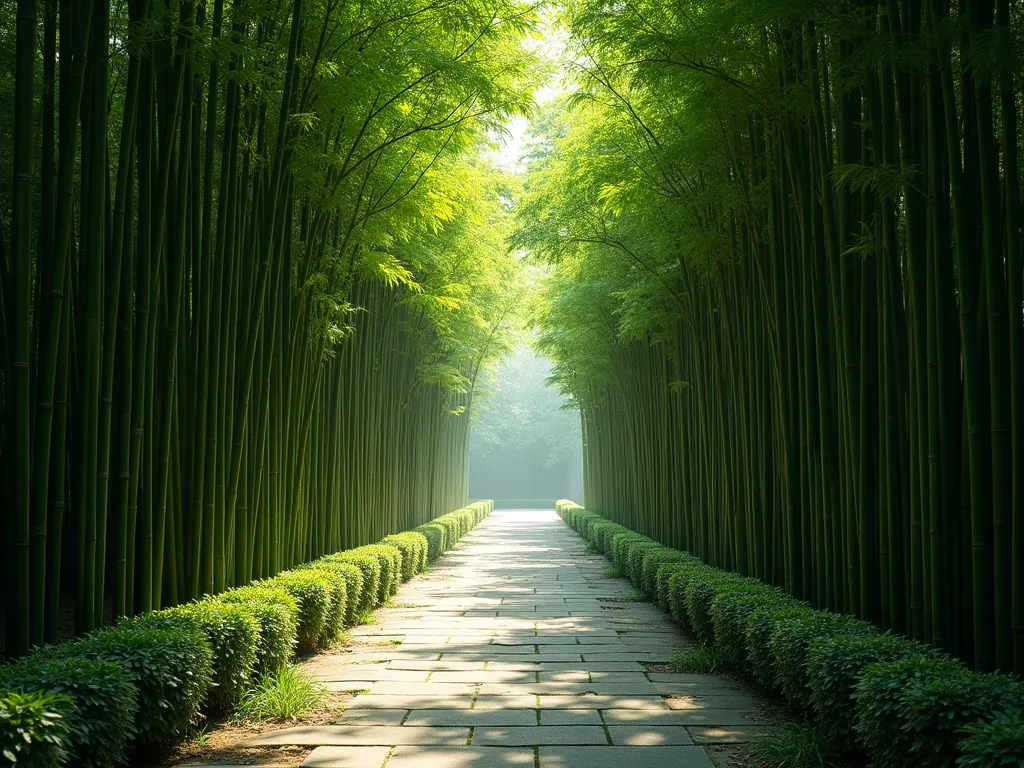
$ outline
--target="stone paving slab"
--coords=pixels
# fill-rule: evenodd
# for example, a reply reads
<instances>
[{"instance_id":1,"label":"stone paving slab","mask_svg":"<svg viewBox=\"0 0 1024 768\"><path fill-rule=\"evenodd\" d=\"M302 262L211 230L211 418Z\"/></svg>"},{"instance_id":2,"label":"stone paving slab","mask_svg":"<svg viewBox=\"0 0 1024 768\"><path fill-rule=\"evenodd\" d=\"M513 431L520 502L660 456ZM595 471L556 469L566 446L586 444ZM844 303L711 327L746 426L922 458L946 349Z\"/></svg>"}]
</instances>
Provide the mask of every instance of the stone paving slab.
<instances>
[{"instance_id":1,"label":"stone paving slab","mask_svg":"<svg viewBox=\"0 0 1024 768\"><path fill-rule=\"evenodd\" d=\"M606 732L602 726L534 726L532 727L478 728L473 733L473 745L541 746L546 745L608 745Z\"/></svg>"},{"instance_id":2,"label":"stone paving slab","mask_svg":"<svg viewBox=\"0 0 1024 768\"><path fill-rule=\"evenodd\" d=\"M412 710L404 722L405 726L446 726L450 727L511 726L537 726L537 711L533 709L474 709L461 710Z\"/></svg>"},{"instance_id":3,"label":"stone paving slab","mask_svg":"<svg viewBox=\"0 0 1024 768\"><path fill-rule=\"evenodd\" d=\"M341 725L348 725L353 724L366 725L401 726L408 716L410 710L400 709L346 709L341 716Z\"/></svg>"},{"instance_id":4,"label":"stone paving slab","mask_svg":"<svg viewBox=\"0 0 1024 768\"><path fill-rule=\"evenodd\" d=\"M568 747L541 747L539 751L539 768L622 768L626 766L631 768L713 768L713 764L703 748L695 746L612 746L608 747L588 746Z\"/></svg>"},{"instance_id":5,"label":"stone paving slab","mask_svg":"<svg viewBox=\"0 0 1024 768\"><path fill-rule=\"evenodd\" d=\"M304 768L381 768L391 751L391 747L347 747L324 746L315 748L300 766Z\"/></svg>"},{"instance_id":6,"label":"stone paving slab","mask_svg":"<svg viewBox=\"0 0 1024 768\"><path fill-rule=\"evenodd\" d=\"M669 710L668 706L663 698L654 696L579 695L575 696L541 695L539 705L540 709L578 709L582 708L597 709L642 709Z\"/></svg>"},{"instance_id":7,"label":"stone paving slab","mask_svg":"<svg viewBox=\"0 0 1024 768\"><path fill-rule=\"evenodd\" d=\"M470 728L396 727L367 725L347 726L322 725L292 727L266 733L248 743L257 746L286 745L353 745L386 746L404 744L463 745L467 743L470 735Z\"/></svg>"},{"instance_id":8,"label":"stone paving slab","mask_svg":"<svg viewBox=\"0 0 1024 768\"><path fill-rule=\"evenodd\" d=\"M756 717L753 713L739 710L702 710L698 711L639 709L602 709L602 716L607 725L652 725L656 724L667 725L695 725L738 726L755 725Z\"/></svg>"},{"instance_id":9,"label":"stone paving slab","mask_svg":"<svg viewBox=\"0 0 1024 768\"><path fill-rule=\"evenodd\" d=\"M553 726L570 725L574 726L603 725L599 710L575 709L567 710L539 710L540 725Z\"/></svg>"},{"instance_id":10,"label":"stone paving slab","mask_svg":"<svg viewBox=\"0 0 1024 768\"><path fill-rule=\"evenodd\" d=\"M512 749L497 747L479 747L475 746L444 748L397 746L387 764L388 768L533 768L535 759L533 748Z\"/></svg>"},{"instance_id":11,"label":"stone paving slab","mask_svg":"<svg viewBox=\"0 0 1024 768\"><path fill-rule=\"evenodd\" d=\"M701 745L746 743L755 741L774 730L774 726L736 726L732 727L716 726L691 726L686 729L695 743Z\"/></svg>"},{"instance_id":12,"label":"stone paving slab","mask_svg":"<svg viewBox=\"0 0 1024 768\"><path fill-rule=\"evenodd\" d=\"M666 702L671 709L686 710L692 710L713 709L718 710L727 709L750 710L756 709L756 701L753 697L741 694L729 695L703 695L695 694L666 698Z\"/></svg>"},{"instance_id":13,"label":"stone paving slab","mask_svg":"<svg viewBox=\"0 0 1024 768\"><path fill-rule=\"evenodd\" d=\"M695 743L685 727L681 726L609 726L607 730L613 744L619 746L640 746L691 745Z\"/></svg>"}]
</instances>

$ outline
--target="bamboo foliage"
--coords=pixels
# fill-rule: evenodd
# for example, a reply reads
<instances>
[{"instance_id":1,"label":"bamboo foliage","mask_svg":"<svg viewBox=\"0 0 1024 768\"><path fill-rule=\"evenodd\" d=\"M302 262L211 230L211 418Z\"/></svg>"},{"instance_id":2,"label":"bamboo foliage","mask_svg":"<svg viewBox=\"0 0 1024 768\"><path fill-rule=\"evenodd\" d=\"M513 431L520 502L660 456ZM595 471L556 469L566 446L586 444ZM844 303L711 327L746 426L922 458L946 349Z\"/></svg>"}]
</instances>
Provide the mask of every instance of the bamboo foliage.
<instances>
[{"instance_id":1,"label":"bamboo foliage","mask_svg":"<svg viewBox=\"0 0 1024 768\"><path fill-rule=\"evenodd\" d=\"M1020 14L1012 2L802 2L625 2L614 7L582 0L566 5L579 90L547 115L522 206L519 241L553 266L538 324L561 383L579 405L584 427L586 507L722 567L758 576L822 607L851 612L959 654L980 669L1024 670L1024 562L1022 325L1019 199Z\"/></svg>"},{"instance_id":2,"label":"bamboo foliage","mask_svg":"<svg viewBox=\"0 0 1024 768\"><path fill-rule=\"evenodd\" d=\"M72 602L75 630L82 633L115 617L169 605L275 573L326 552L373 541L466 503L468 411L478 366L503 353L509 333L508 308L518 266L505 247L504 181L480 159L489 133L529 107L530 56L520 43L534 21L528 6L504 0L451 4L390 2L153 0L5 2L2 49L15 52L2 86L16 108L0 122L8 153L0 279L2 286L2 474L12 503L2 505L7 656L62 635Z\"/></svg>"}]
</instances>

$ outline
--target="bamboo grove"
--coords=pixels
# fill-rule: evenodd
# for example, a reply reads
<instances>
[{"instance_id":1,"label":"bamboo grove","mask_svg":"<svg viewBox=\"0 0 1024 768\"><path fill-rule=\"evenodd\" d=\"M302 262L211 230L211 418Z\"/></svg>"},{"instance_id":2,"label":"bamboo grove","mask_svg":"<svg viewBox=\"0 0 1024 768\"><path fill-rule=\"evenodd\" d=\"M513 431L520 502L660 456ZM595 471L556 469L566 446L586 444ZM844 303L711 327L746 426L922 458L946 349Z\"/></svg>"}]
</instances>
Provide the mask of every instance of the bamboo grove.
<instances>
[{"instance_id":1,"label":"bamboo grove","mask_svg":"<svg viewBox=\"0 0 1024 768\"><path fill-rule=\"evenodd\" d=\"M852 613L954 652L981 669L1024 670L1024 366L1020 213L1021 7L1011 0L730 0L698 2L572 0L565 9L573 71L570 95L548 108L533 146L518 241L552 266L538 325L559 380L583 413L586 507L716 565L765 579L820 607Z\"/></svg>"},{"instance_id":2,"label":"bamboo grove","mask_svg":"<svg viewBox=\"0 0 1024 768\"><path fill-rule=\"evenodd\" d=\"M4 154L2 269L2 506L6 649L10 658L66 632L72 602L74 631L83 632L110 619L220 591L328 552L376 540L465 504L468 413L476 374L507 346L518 264L505 247L506 183L483 159L490 132L527 107L533 61L520 42L533 23L530 9L512 0L370 0L5 0L0 18L8 110L0 119Z\"/></svg>"}]
</instances>

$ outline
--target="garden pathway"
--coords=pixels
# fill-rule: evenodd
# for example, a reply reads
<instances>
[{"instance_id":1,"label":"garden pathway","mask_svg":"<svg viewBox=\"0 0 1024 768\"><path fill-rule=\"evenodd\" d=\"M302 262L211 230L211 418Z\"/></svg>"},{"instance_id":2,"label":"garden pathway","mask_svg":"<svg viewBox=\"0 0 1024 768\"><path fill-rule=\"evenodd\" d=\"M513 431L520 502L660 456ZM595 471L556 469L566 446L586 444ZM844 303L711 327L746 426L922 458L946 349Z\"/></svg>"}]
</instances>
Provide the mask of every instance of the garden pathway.
<instances>
[{"instance_id":1,"label":"garden pathway","mask_svg":"<svg viewBox=\"0 0 1024 768\"><path fill-rule=\"evenodd\" d=\"M655 605L631 600L634 591L625 579L603 577L609 561L586 551L586 544L551 511L496 511L426 573L404 585L390 607L378 611L378 623L355 628L351 634L362 643L349 651L320 655L308 665L332 690L364 690L349 701L339 724L291 727L263 734L257 744L316 746L302 765L313 768L486 768L521 765L539 768L710 768L717 745L749 740L760 731L756 700L740 684L725 677L649 671L689 644L686 638Z\"/></svg>"}]
</instances>

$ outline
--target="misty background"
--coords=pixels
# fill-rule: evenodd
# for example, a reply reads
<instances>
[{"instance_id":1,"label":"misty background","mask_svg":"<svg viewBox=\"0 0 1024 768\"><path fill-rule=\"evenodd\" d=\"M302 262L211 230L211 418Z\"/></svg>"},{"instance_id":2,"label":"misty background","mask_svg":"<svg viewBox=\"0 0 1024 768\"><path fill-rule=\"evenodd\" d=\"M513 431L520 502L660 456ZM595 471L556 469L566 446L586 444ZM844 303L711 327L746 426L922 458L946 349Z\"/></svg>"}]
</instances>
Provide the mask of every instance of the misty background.
<instances>
[{"instance_id":1,"label":"misty background","mask_svg":"<svg viewBox=\"0 0 1024 768\"><path fill-rule=\"evenodd\" d=\"M469 490L471 499L490 498L499 506L512 507L550 506L558 498L569 498L582 501L582 448L579 413L574 409L563 408L568 401L555 389L544 384L552 371L550 362L525 345L517 349L489 375L479 407L475 410L470 442Z\"/></svg>"}]
</instances>

